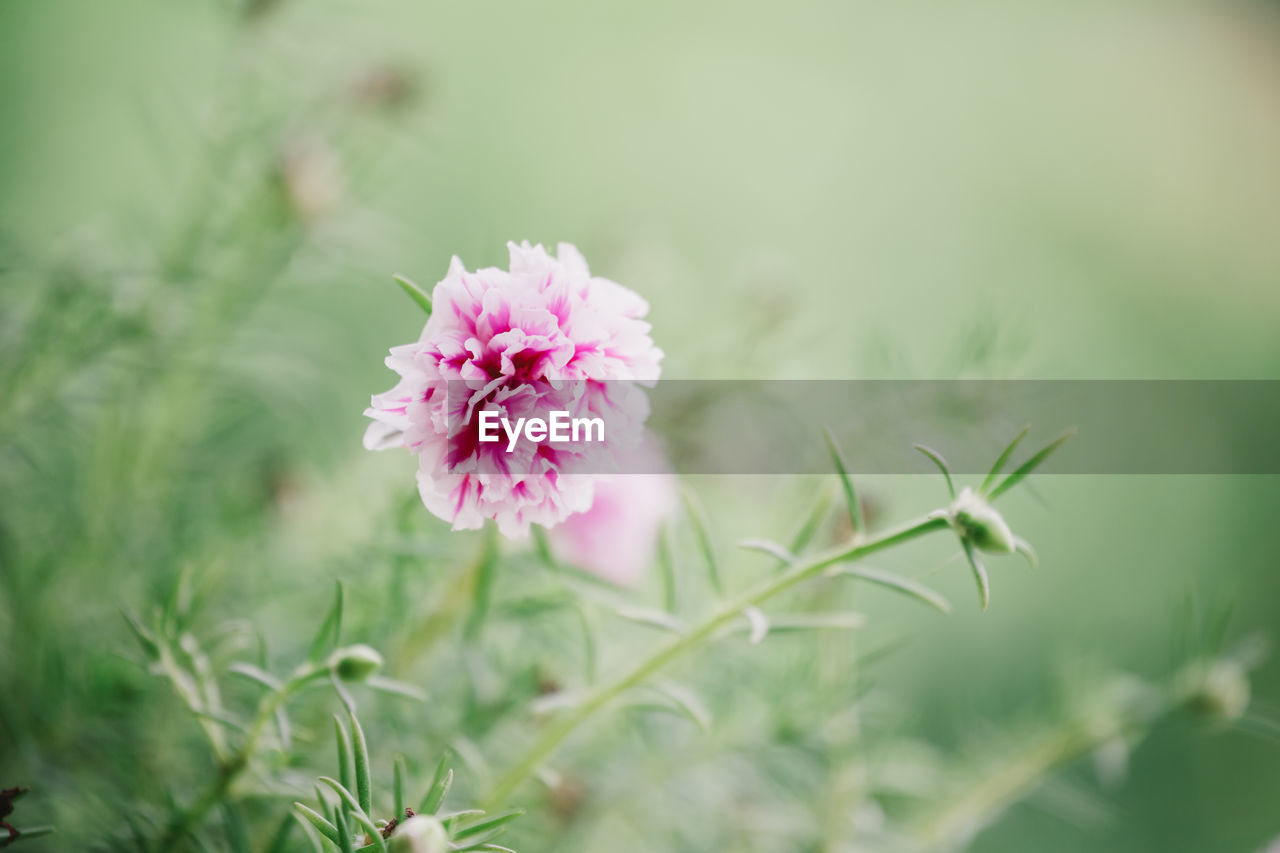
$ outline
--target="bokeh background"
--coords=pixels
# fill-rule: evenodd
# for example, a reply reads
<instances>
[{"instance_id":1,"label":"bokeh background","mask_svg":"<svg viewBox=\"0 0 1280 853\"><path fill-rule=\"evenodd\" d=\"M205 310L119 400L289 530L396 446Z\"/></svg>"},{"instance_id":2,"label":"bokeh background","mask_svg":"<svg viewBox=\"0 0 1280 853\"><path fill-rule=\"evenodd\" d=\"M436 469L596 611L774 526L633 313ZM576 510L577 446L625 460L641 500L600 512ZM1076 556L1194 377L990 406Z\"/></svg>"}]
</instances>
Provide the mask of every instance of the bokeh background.
<instances>
[{"instance_id":1,"label":"bokeh background","mask_svg":"<svg viewBox=\"0 0 1280 853\"><path fill-rule=\"evenodd\" d=\"M167 686L142 668L119 609L147 614L185 568L209 582L201 631L246 619L286 663L309 641L337 577L349 584L349 635L382 648L394 673L431 691L429 704L362 698L377 761L402 751L415 769L432 765L446 733L463 732L472 790L528 736L519 697L543 678L571 684L580 666L572 618L517 607L536 571L513 545L483 652L460 653L445 594L478 546L413 506L410 458L360 449L367 396L392 384L382 354L417 335L422 317L390 281L392 272L433 283L456 252L472 267L505 263L505 240L574 241L595 269L647 296L667 376L682 378L1280 378L1280 7L1265 2L658 2L436 3L384 0L7 1L0 11L0 784L33 785L16 817L60 828L30 849L111 849L211 773L195 727ZM1051 477L1008 499L1007 517L1041 552L1041 572L996 561L992 610L980 615L965 568L942 541L901 550L883 564L933 583L958 604L949 619L873 590L856 594L872 625L856 639L861 649L894 647L857 686L863 750L848 746L847 638L779 639L757 649L716 650L681 667L718 720L709 736L680 721L608 716L559 757L573 784L521 794L535 814L513 830L520 851L857 850L858 827L939 798L954 774L980 779L1114 671L1161 679L1214 637L1280 631L1280 481L1258 477ZM1257 736L1280 707L1280 666L1272 659L1254 673L1253 733L1173 714L1134 749L1124 779L1103 785L1087 760L1069 768L972 838L973 851L1254 851L1280 836L1280 740ZM760 558L732 556L732 541L790 530L821 483L805 478L696 480L736 585L767 571ZM936 478L892 477L866 484L876 519L887 524L945 500ZM328 696L300 711L301 774L326 773ZM632 659L656 638L634 627L609 632L603 665ZM872 767L886 768L898 793L862 799ZM263 796L244 806L253 820L284 803Z\"/></svg>"}]
</instances>

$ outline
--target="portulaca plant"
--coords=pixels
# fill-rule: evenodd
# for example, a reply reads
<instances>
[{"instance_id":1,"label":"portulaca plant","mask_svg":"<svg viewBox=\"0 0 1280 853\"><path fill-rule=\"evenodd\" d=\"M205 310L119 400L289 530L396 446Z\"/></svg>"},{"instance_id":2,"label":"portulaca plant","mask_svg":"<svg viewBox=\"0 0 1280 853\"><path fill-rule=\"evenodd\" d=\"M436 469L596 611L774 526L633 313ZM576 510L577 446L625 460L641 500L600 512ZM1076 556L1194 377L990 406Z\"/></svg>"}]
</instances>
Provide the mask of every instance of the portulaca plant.
<instances>
[{"instance_id":1,"label":"portulaca plant","mask_svg":"<svg viewBox=\"0 0 1280 853\"><path fill-rule=\"evenodd\" d=\"M788 535L743 540L740 553L767 559L773 568L735 589L709 513L693 490L680 486L645 427L646 391L659 377L662 355L651 335L645 300L631 290L593 274L577 249L510 244L510 268L468 271L457 258L430 294L404 277L398 282L428 316L418 342L393 348L386 364L401 377L393 389L372 398L366 448L407 450L416 461L417 496L396 515L401 528L426 509L479 547L472 564L457 569L438 560L421 570L449 574L427 628L413 627L399 585L376 618L381 635L396 640L395 663L424 656L445 632L458 640L444 653L444 669L464 672L467 694L435 693L439 685L391 678L383 651L348 639L342 585L301 658L282 668L259 641L254 655L224 636L198 637L201 579L185 572L166 605L148 618L129 618L150 671L168 680L206 743L214 772L192 791L179 792L160 814L130 817L112 845L154 852L215 847L243 851L512 851L521 824L571 821L584 795L564 745L599 717L641 707L684 715L711 739L717 724L699 696L698 653L722 643L762 644L777 634L816 636L858 629L877 616L822 607L821 591L807 597L786 594L838 583L872 584L947 614L953 604L920 580L864 564L866 559L926 537L950 536L973 574L982 610L994 597L985 558L1020 555L1035 567L1033 547L1017 535L995 505L1065 443L1068 433L1019 460L1025 430L1013 437L979 484L958 486L941 452L919 446L941 473L947 494L935 509L890 525L874 524L832 433L824 435L837 489L821 489ZM1204 648L1166 684L1109 678L1025 752L996 756L979 777L931 783L907 817L885 817L873 771L863 770L830 850L926 850L959 848L1055 770L1089 754L1113 770L1157 718L1184 707L1218 720L1238 720L1249 703L1247 669L1257 659L1254 648ZM501 605L526 621L547 610L580 614L585 671L579 683L497 665L486 657L486 623ZM514 444L481 440L482 413L517 423L551 406L609 423L609 440L589 451L551 441ZM432 754L402 754L378 763L378 730L365 731L366 708L386 702L428 707L453 728L434 729ZM637 625L656 632L646 652L601 668L597 651L609 634ZM501 600L494 594L505 562L544 573L536 591ZM641 460L642 474L619 474L600 453ZM315 766L310 748L333 737L337 762ZM681 600L691 574L701 577L710 593L704 600ZM867 742L860 735L845 762L861 767ZM844 535L830 545L819 538L835 517ZM641 583L653 570L658 600L647 599ZM396 572L416 568L414 556L399 554ZM683 665L686 684L671 680L672 669ZM226 698L233 679L240 699Z\"/></svg>"}]
</instances>

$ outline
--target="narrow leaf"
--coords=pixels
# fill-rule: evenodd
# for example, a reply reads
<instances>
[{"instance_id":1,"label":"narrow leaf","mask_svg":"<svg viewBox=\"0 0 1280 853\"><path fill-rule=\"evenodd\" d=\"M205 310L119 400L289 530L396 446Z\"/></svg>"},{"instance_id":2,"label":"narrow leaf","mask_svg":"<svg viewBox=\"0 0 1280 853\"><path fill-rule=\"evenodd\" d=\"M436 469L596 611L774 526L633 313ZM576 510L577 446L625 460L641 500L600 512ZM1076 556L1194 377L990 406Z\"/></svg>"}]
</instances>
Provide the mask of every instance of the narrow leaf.
<instances>
[{"instance_id":1,"label":"narrow leaf","mask_svg":"<svg viewBox=\"0 0 1280 853\"><path fill-rule=\"evenodd\" d=\"M432 781L423 800L419 811L432 816L438 812L446 797L452 784L453 774L450 764L450 757L448 752L440 758Z\"/></svg>"},{"instance_id":2,"label":"narrow leaf","mask_svg":"<svg viewBox=\"0 0 1280 853\"><path fill-rule=\"evenodd\" d=\"M323 842L315 827L311 822L309 818L304 817L301 813L294 811L293 816L311 845L313 853L324 853L325 849Z\"/></svg>"},{"instance_id":3,"label":"narrow leaf","mask_svg":"<svg viewBox=\"0 0 1280 853\"><path fill-rule=\"evenodd\" d=\"M337 647L340 640L343 605L343 587L341 581L337 581L334 601L314 639L310 648L308 659L312 662L318 662L328 653Z\"/></svg>"},{"instance_id":4,"label":"narrow leaf","mask_svg":"<svg viewBox=\"0 0 1280 853\"><path fill-rule=\"evenodd\" d=\"M286 753L291 750L292 742L292 730L291 725L284 707L280 705L275 712L274 717L281 748Z\"/></svg>"},{"instance_id":5,"label":"narrow leaf","mask_svg":"<svg viewBox=\"0 0 1280 853\"><path fill-rule=\"evenodd\" d=\"M902 593L931 606L944 613L951 613L951 605L945 598L930 588L911 579L889 572L867 567L840 566L830 572L828 576L847 576L859 578Z\"/></svg>"},{"instance_id":6,"label":"narrow leaf","mask_svg":"<svg viewBox=\"0 0 1280 853\"><path fill-rule=\"evenodd\" d=\"M433 310L433 306L431 298L421 287L405 276L396 273L392 278L412 300L429 316Z\"/></svg>"},{"instance_id":7,"label":"narrow leaf","mask_svg":"<svg viewBox=\"0 0 1280 853\"><path fill-rule=\"evenodd\" d=\"M746 618L750 626L749 642L753 645L758 645L763 641L769 632L770 622L763 612L758 607L748 607L743 610L743 614Z\"/></svg>"},{"instance_id":8,"label":"narrow leaf","mask_svg":"<svg viewBox=\"0 0 1280 853\"><path fill-rule=\"evenodd\" d=\"M770 632L774 634L814 630L856 630L865 627L866 619L862 614L854 612L827 612L825 613L806 613L790 615L776 615L770 618Z\"/></svg>"},{"instance_id":9,"label":"narrow leaf","mask_svg":"<svg viewBox=\"0 0 1280 853\"><path fill-rule=\"evenodd\" d=\"M791 540L789 550L793 554L800 554L813 539L829 512L833 501L832 487L828 486L820 490L814 505L799 527Z\"/></svg>"},{"instance_id":10,"label":"narrow leaf","mask_svg":"<svg viewBox=\"0 0 1280 853\"><path fill-rule=\"evenodd\" d=\"M289 842L295 823L292 815L286 814L280 823L277 830L266 849L266 853L286 853L290 848Z\"/></svg>"},{"instance_id":11,"label":"narrow leaf","mask_svg":"<svg viewBox=\"0 0 1280 853\"><path fill-rule=\"evenodd\" d=\"M401 681L383 676L374 675L366 678L364 683L370 688L387 693L401 696L425 703L429 698L428 694L417 686Z\"/></svg>"},{"instance_id":12,"label":"narrow leaf","mask_svg":"<svg viewBox=\"0 0 1280 853\"><path fill-rule=\"evenodd\" d=\"M1033 569L1038 568L1038 556L1030 544L1025 540L1019 537L1015 537L1014 543L1016 551L1024 557Z\"/></svg>"},{"instance_id":13,"label":"narrow leaf","mask_svg":"<svg viewBox=\"0 0 1280 853\"><path fill-rule=\"evenodd\" d=\"M152 657L159 657L159 647L151 632L144 628L140 621L127 610L121 609L121 613L131 631L142 647L145 653Z\"/></svg>"},{"instance_id":14,"label":"narrow leaf","mask_svg":"<svg viewBox=\"0 0 1280 853\"><path fill-rule=\"evenodd\" d=\"M335 844L339 844L339 836L337 827L326 818L301 802L295 802L294 807L301 815L325 837Z\"/></svg>"},{"instance_id":15,"label":"narrow leaf","mask_svg":"<svg viewBox=\"0 0 1280 853\"><path fill-rule=\"evenodd\" d=\"M393 775L394 817L398 820L403 818L405 814L406 802L404 794L405 758L401 755L397 755L394 760Z\"/></svg>"},{"instance_id":16,"label":"narrow leaf","mask_svg":"<svg viewBox=\"0 0 1280 853\"><path fill-rule=\"evenodd\" d=\"M864 531L866 526L864 513L855 488L852 478L848 472L846 463L842 453L832 433L829 428L823 427L824 437L843 490L849 515L851 527L855 537Z\"/></svg>"},{"instance_id":17,"label":"narrow leaf","mask_svg":"<svg viewBox=\"0 0 1280 853\"><path fill-rule=\"evenodd\" d=\"M666 611L636 606L623 605L615 609L616 614L625 620L682 634L684 630L684 624L678 619Z\"/></svg>"},{"instance_id":18,"label":"narrow leaf","mask_svg":"<svg viewBox=\"0 0 1280 853\"><path fill-rule=\"evenodd\" d=\"M996 480L1013 453L1031 429L1029 424L1024 427L1003 451L997 459L980 487L979 492L985 495Z\"/></svg>"},{"instance_id":19,"label":"narrow leaf","mask_svg":"<svg viewBox=\"0 0 1280 853\"><path fill-rule=\"evenodd\" d=\"M258 683L274 691L282 690L283 684L276 677L254 665L240 662L229 664L228 671Z\"/></svg>"},{"instance_id":20,"label":"narrow leaf","mask_svg":"<svg viewBox=\"0 0 1280 853\"><path fill-rule=\"evenodd\" d=\"M322 783L326 785L337 794L342 804L348 809L353 812L364 812L364 810L350 790L344 786L337 780L327 776L321 776L317 779Z\"/></svg>"},{"instance_id":21,"label":"narrow leaf","mask_svg":"<svg viewBox=\"0 0 1280 853\"><path fill-rule=\"evenodd\" d=\"M738 546L744 549L757 551L773 557L785 564L789 564L795 560L795 555L778 543L763 539L747 539L737 542Z\"/></svg>"},{"instance_id":22,"label":"narrow leaf","mask_svg":"<svg viewBox=\"0 0 1280 853\"><path fill-rule=\"evenodd\" d=\"M357 706L354 698L338 676L336 670L329 670L329 679L332 686L349 714L353 714L357 711Z\"/></svg>"},{"instance_id":23,"label":"narrow leaf","mask_svg":"<svg viewBox=\"0 0 1280 853\"><path fill-rule=\"evenodd\" d=\"M334 815L338 836L337 842L342 853L355 853L352 837L343 809L340 806L335 809Z\"/></svg>"},{"instance_id":24,"label":"narrow leaf","mask_svg":"<svg viewBox=\"0 0 1280 853\"><path fill-rule=\"evenodd\" d=\"M233 853L250 853L250 847L247 830L242 816L236 807L229 802L223 804L222 810L224 815L226 836L229 847Z\"/></svg>"},{"instance_id":25,"label":"narrow leaf","mask_svg":"<svg viewBox=\"0 0 1280 853\"><path fill-rule=\"evenodd\" d=\"M333 715L336 740L339 778L344 788L350 789L352 783L351 768L351 744L350 737L344 725L338 715Z\"/></svg>"},{"instance_id":26,"label":"narrow leaf","mask_svg":"<svg viewBox=\"0 0 1280 853\"><path fill-rule=\"evenodd\" d=\"M966 540L961 540L962 546L972 570L979 592L982 609L985 611L988 607L990 599L990 582L985 568L973 545Z\"/></svg>"},{"instance_id":27,"label":"narrow leaf","mask_svg":"<svg viewBox=\"0 0 1280 853\"><path fill-rule=\"evenodd\" d=\"M438 818L447 831L452 835L453 830L455 826L469 818L482 816L485 811L477 809L470 809L451 812L439 815Z\"/></svg>"},{"instance_id":28,"label":"narrow leaf","mask_svg":"<svg viewBox=\"0 0 1280 853\"><path fill-rule=\"evenodd\" d=\"M583 631L584 673L587 683L591 684L595 682L598 670L597 633L595 610L591 603L582 599L578 599L575 608Z\"/></svg>"},{"instance_id":29,"label":"narrow leaf","mask_svg":"<svg viewBox=\"0 0 1280 853\"><path fill-rule=\"evenodd\" d=\"M684 501L693 527L696 540L706 563L711 584L717 595L723 595L724 590L718 562L709 528L709 521L702 505L696 495L691 489L685 488L683 492Z\"/></svg>"},{"instance_id":30,"label":"narrow leaf","mask_svg":"<svg viewBox=\"0 0 1280 853\"><path fill-rule=\"evenodd\" d=\"M381 834L379 829L368 815L360 812L353 812L351 815L358 824L364 829L366 834L373 839L372 844L363 846L361 850L376 850L380 853L387 853L387 845Z\"/></svg>"},{"instance_id":31,"label":"narrow leaf","mask_svg":"<svg viewBox=\"0 0 1280 853\"><path fill-rule=\"evenodd\" d=\"M664 607L670 613L676 613L678 605L678 595L676 561L675 552L672 541L672 534L669 524L663 523L658 540L658 563L661 575Z\"/></svg>"},{"instance_id":32,"label":"narrow leaf","mask_svg":"<svg viewBox=\"0 0 1280 853\"><path fill-rule=\"evenodd\" d=\"M661 682L654 685L655 689L669 699L704 732L709 731L711 724L711 715L705 704L690 690L680 685L668 682Z\"/></svg>"},{"instance_id":33,"label":"narrow leaf","mask_svg":"<svg viewBox=\"0 0 1280 853\"><path fill-rule=\"evenodd\" d=\"M356 716L353 712L350 717L354 764L356 789L360 806L367 814L371 808L371 790L369 757L367 744L363 730Z\"/></svg>"},{"instance_id":34,"label":"narrow leaf","mask_svg":"<svg viewBox=\"0 0 1280 853\"><path fill-rule=\"evenodd\" d=\"M478 821L454 832L454 840L460 840L477 835L504 825L524 815L524 810L515 810Z\"/></svg>"},{"instance_id":35,"label":"narrow leaf","mask_svg":"<svg viewBox=\"0 0 1280 853\"><path fill-rule=\"evenodd\" d=\"M483 549L475 570L474 586L472 592L472 606L464 627L464 637L473 641L478 638L484 623L487 619L497 565L498 550L496 536L496 528L489 526L483 532L484 538Z\"/></svg>"},{"instance_id":36,"label":"narrow leaf","mask_svg":"<svg viewBox=\"0 0 1280 853\"><path fill-rule=\"evenodd\" d=\"M949 493L952 499L956 498L956 493L949 470L949 467L941 455L932 449L922 444L916 444L914 447L932 461L938 468L944 476Z\"/></svg>"},{"instance_id":37,"label":"narrow leaf","mask_svg":"<svg viewBox=\"0 0 1280 853\"><path fill-rule=\"evenodd\" d=\"M1071 429L1053 441L1016 469L989 493L990 500L994 500L1027 477L1051 455L1075 434L1075 429Z\"/></svg>"}]
</instances>

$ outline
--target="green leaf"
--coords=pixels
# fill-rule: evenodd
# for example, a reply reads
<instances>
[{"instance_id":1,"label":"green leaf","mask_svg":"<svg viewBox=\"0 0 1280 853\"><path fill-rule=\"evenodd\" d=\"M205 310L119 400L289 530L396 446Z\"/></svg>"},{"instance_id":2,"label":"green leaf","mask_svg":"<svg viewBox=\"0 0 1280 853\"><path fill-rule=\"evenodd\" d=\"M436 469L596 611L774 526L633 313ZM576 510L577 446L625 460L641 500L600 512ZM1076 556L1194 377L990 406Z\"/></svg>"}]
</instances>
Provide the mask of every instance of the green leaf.
<instances>
[{"instance_id":1,"label":"green leaf","mask_svg":"<svg viewBox=\"0 0 1280 853\"><path fill-rule=\"evenodd\" d=\"M622 605L614 609L619 617L632 622L650 627L654 627L682 634L686 627L680 620L668 612L663 610L638 606Z\"/></svg>"},{"instance_id":2,"label":"green leaf","mask_svg":"<svg viewBox=\"0 0 1280 853\"><path fill-rule=\"evenodd\" d=\"M435 815L438 811L446 798L453 781L453 772L450 766L450 755L446 752L440 759L431 783L423 800L419 812L429 815Z\"/></svg>"},{"instance_id":3,"label":"green leaf","mask_svg":"<svg viewBox=\"0 0 1280 853\"><path fill-rule=\"evenodd\" d=\"M128 611L121 608L121 613L131 631L147 655L153 658L158 657L160 653L159 646L151 632L144 628L140 621Z\"/></svg>"},{"instance_id":4,"label":"green leaf","mask_svg":"<svg viewBox=\"0 0 1280 853\"><path fill-rule=\"evenodd\" d=\"M260 668L251 664L239 662L228 665L228 671L258 683L274 691L282 690L283 685L278 679Z\"/></svg>"},{"instance_id":5,"label":"green leaf","mask_svg":"<svg viewBox=\"0 0 1280 853\"><path fill-rule=\"evenodd\" d=\"M990 492L989 499L994 500L1027 477L1051 455L1076 433L1074 428L1069 430L1049 444L1016 469Z\"/></svg>"},{"instance_id":6,"label":"green leaf","mask_svg":"<svg viewBox=\"0 0 1280 853\"><path fill-rule=\"evenodd\" d=\"M694 492L686 487L683 491L684 501L693 527L696 540L706 563L711 584L717 595L723 596L724 590L719 567L709 527L709 520L701 503Z\"/></svg>"},{"instance_id":7,"label":"green leaf","mask_svg":"<svg viewBox=\"0 0 1280 853\"><path fill-rule=\"evenodd\" d=\"M52 834L56 832L55 826L47 825L40 825L18 829L19 835L11 841L6 840L4 844L0 844L0 846L7 846L8 843L23 841Z\"/></svg>"},{"instance_id":8,"label":"green leaf","mask_svg":"<svg viewBox=\"0 0 1280 853\"><path fill-rule=\"evenodd\" d=\"M658 563L661 575L664 607L667 611L673 614L677 612L678 604L678 589L676 577L677 572L675 552L672 540L672 533L669 525L664 523L661 528L658 540Z\"/></svg>"},{"instance_id":9,"label":"green leaf","mask_svg":"<svg viewBox=\"0 0 1280 853\"><path fill-rule=\"evenodd\" d=\"M396 273L392 278L413 301L423 309L429 317L434 309L431 298L421 287L405 276Z\"/></svg>"},{"instance_id":10,"label":"green leaf","mask_svg":"<svg viewBox=\"0 0 1280 853\"><path fill-rule=\"evenodd\" d=\"M353 812L351 816L359 823L369 837L373 838L373 843L360 848L366 850L371 849L379 851L381 853L386 853L387 847L379 829L368 815L360 812Z\"/></svg>"},{"instance_id":11,"label":"green leaf","mask_svg":"<svg viewBox=\"0 0 1280 853\"><path fill-rule=\"evenodd\" d=\"M950 474L948 465L940 454L936 451L922 444L916 444L914 447L932 461L938 468L944 476L950 496L954 500L956 496L954 485Z\"/></svg>"},{"instance_id":12,"label":"green leaf","mask_svg":"<svg viewBox=\"0 0 1280 853\"><path fill-rule=\"evenodd\" d=\"M398 820L403 818L405 814L406 802L404 794L404 779L406 771L405 760L402 755L397 755L394 760L393 769L393 779L394 817Z\"/></svg>"},{"instance_id":13,"label":"green leaf","mask_svg":"<svg viewBox=\"0 0 1280 853\"><path fill-rule=\"evenodd\" d=\"M531 526L531 532L536 554L546 567L554 571L559 571L561 567L552 553L549 540L545 528L536 524Z\"/></svg>"},{"instance_id":14,"label":"green leaf","mask_svg":"<svg viewBox=\"0 0 1280 853\"><path fill-rule=\"evenodd\" d=\"M477 809L470 809L445 813L438 816L438 818L449 834L452 835L455 826L460 823L470 818L483 816L485 811Z\"/></svg>"},{"instance_id":15,"label":"green leaf","mask_svg":"<svg viewBox=\"0 0 1280 853\"><path fill-rule=\"evenodd\" d=\"M789 564L795 560L795 555L778 543L763 539L746 539L738 542L738 547L763 553L775 558L784 564Z\"/></svg>"},{"instance_id":16,"label":"green leaf","mask_svg":"<svg viewBox=\"0 0 1280 853\"><path fill-rule=\"evenodd\" d=\"M856 630L865 627L866 619L862 614L854 612L824 612L822 613L805 613L789 615L777 615L770 617L770 634L777 634L816 630Z\"/></svg>"},{"instance_id":17,"label":"green leaf","mask_svg":"<svg viewBox=\"0 0 1280 853\"><path fill-rule=\"evenodd\" d=\"M344 811L341 807L337 807L334 812L335 823L338 835L337 842L342 853L355 853L351 832L348 825Z\"/></svg>"},{"instance_id":18,"label":"green leaf","mask_svg":"<svg viewBox=\"0 0 1280 853\"><path fill-rule=\"evenodd\" d=\"M1025 558L1033 569L1038 568L1039 563L1037 554L1031 545L1025 540L1019 537L1015 537L1014 542L1015 550Z\"/></svg>"},{"instance_id":19,"label":"green leaf","mask_svg":"<svg viewBox=\"0 0 1280 853\"><path fill-rule=\"evenodd\" d=\"M274 717L281 748L286 754L291 750L292 742L292 728L285 708L282 706L276 709Z\"/></svg>"},{"instance_id":20,"label":"green leaf","mask_svg":"<svg viewBox=\"0 0 1280 853\"><path fill-rule=\"evenodd\" d=\"M290 848L290 839L295 823L292 815L287 815L281 820L277 830L266 849L266 853L286 853Z\"/></svg>"},{"instance_id":21,"label":"green leaf","mask_svg":"<svg viewBox=\"0 0 1280 853\"><path fill-rule=\"evenodd\" d=\"M823 427L824 437L843 490L849 515L851 528L855 536L864 532L866 525L864 512L858 497L852 478L848 473L847 466L842 453L832 433L829 428Z\"/></svg>"},{"instance_id":22,"label":"green leaf","mask_svg":"<svg viewBox=\"0 0 1280 853\"><path fill-rule=\"evenodd\" d=\"M911 579L893 573L872 568L852 566L840 566L829 572L829 576L847 576L859 578L902 593L931 606L944 613L951 613L951 605L945 598L930 588Z\"/></svg>"},{"instance_id":23,"label":"green leaf","mask_svg":"<svg viewBox=\"0 0 1280 853\"><path fill-rule=\"evenodd\" d=\"M653 685L654 689L673 702L677 708L696 724L704 732L709 731L711 726L711 715L709 710L703 702L690 690L680 685L669 682L660 682Z\"/></svg>"},{"instance_id":24,"label":"green leaf","mask_svg":"<svg viewBox=\"0 0 1280 853\"><path fill-rule=\"evenodd\" d=\"M1015 450L1031 429L1028 423L1005 448L995 462L979 489L980 493L985 495L994 483Z\"/></svg>"},{"instance_id":25,"label":"green leaf","mask_svg":"<svg viewBox=\"0 0 1280 853\"><path fill-rule=\"evenodd\" d=\"M343 787L349 789L352 783L351 778L351 740L346 728L338 715L333 715L336 740L339 778Z\"/></svg>"},{"instance_id":26,"label":"green leaf","mask_svg":"<svg viewBox=\"0 0 1280 853\"><path fill-rule=\"evenodd\" d=\"M338 647L340 641L343 609L344 592L342 582L336 581L334 601L311 645L308 660L312 662L318 662Z\"/></svg>"},{"instance_id":27,"label":"green leaf","mask_svg":"<svg viewBox=\"0 0 1280 853\"><path fill-rule=\"evenodd\" d=\"M475 569L475 578L472 599L472 606L464 627L464 637L472 642L478 638L488 614L497 564L498 548L496 527L488 524L483 532L484 541L482 553Z\"/></svg>"},{"instance_id":28,"label":"green leaf","mask_svg":"<svg viewBox=\"0 0 1280 853\"><path fill-rule=\"evenodd\" d=\"M370 764L367 744L363 730L356 716L353 712L350 717L356 788L360 807L367 814L371 808L371 793Z\"/></svg>"},{"instance_id":29,"label":"green leaf","mask_svg":"<svg viewBox=\"0 0 1280 853\"><path fill-rule=\"evenodd\" d=\"M337 780L331 777L322 775L318 777L318 781L326 785L338 795L342 803L352 812L365 812L353 793Z\"/></svg>"},{"instance_id":30,"label":"green leaf","mask_svg":"<svg viewBox=\"0 0 1280 853\"><path fill-rule=\"evenodd\" d=\"M368 687L382 692L401 696L425 703L429 698L428 694L423 690L412 684L383 676L375 675L365 679L365 683Z\"/></svg>"},{"instance_id":31,"label":"green leaf","mask_svg":"<svg viewBox=\"0 0 1280 853\"><path fill-rule=\"evenodd\" d=\"M758 607L746 607L742 612L750 627L749 642L753 645L758 645L764 640L770 630L770 621Z\"/></svg>"},{"instance_id":32,"label":"green leaf","mask_svg":"<svg viewBox=\"0 0 1280 853\"><path fill-rule=\"evenodd\" d=\"M526 813L522 810L515 810L483 819L458 830L454 834L454 840L462 840L494 829L503 826L513 820L517 819Z\"/></svg>"},{"instance_id":33,"label":"green leaf","mask_svg":"<svg viewBox=\"0 0 1280 853\"><path fill-rule=\"evenodd\" d=\"M304 818L326 838L335 844L339 844L338 828L326 818L301 802L295 802L294 806L300 815Z\"/></svg>"},{"instance_id":34,"label":"green leaf","mask_svg":"<svg viewBox=\"0 0 1280 853\"><path fill-rule=\"evenodd\" d=\"M225 822L225 828L228 846L233 853L250 853L251 849L249 843L247 830L242 816L237 808L230 803L224 803L222 809Z\"/></svg>"},{"instance_id":35,"label":"green leaf","mask_svg":"<svg viewBox=\"0 0 1280 853\"><path fill-rule=\"evenodd\" d=\"M325 847L321 838L316 829L309 819L304 817L301 813L294 811L293 816L311 845L313 853L325 853Z\"/></svg>"},{"instance_id":36,"label":"green leaf","mask_svg":"<svg viewBox=\"0 0 1280 853\"><path fill-rule=\"evenodd\" d=\"M990 599L990 582L985 568L973 545L965 539L960 541L971 568L978 588L982 608L985 612L988 607Z\"/></svg>"},{"instance_id":37,"label":"green leaf","mask_svg":"<svg viewBox=\"0 0 1280 853\"><path fill-rule=\"evenodd\" d=\"M813 506L793 536L788 549L791 554L799 554L806 548L818 531L830 510L833 499L832 489L829 485L819 490L817 498Z\"/></svg>"},{"instance_id":38,"label":"green leaf","mask_svg":"<svg viewBox=\"0 0 1280 853\"><path fill-rule=\"evenodd\" d=\"M575 610L579 617L583 634L584 674L588 684L595 683L598 671L597 620L594 607L590 602L579 597L575 603Z\"/></svg>"}]
</instances>

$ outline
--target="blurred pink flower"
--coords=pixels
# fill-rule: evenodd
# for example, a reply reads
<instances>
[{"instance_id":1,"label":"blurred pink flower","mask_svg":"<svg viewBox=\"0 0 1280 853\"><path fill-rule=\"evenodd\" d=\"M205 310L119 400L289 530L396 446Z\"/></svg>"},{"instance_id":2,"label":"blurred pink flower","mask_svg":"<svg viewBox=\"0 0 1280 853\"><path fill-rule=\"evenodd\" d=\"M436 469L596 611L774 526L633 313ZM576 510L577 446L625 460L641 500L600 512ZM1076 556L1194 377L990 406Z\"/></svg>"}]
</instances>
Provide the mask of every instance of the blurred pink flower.
<instances>
[{"instance_id":1,"label":"blurred pink flower","mask_svg":"<svg viewBox=\"0 0 1280 853\"><path fill-rule=\"evenodd\" d=\"M667 473L620 474L602 479L596 486L594 501L589 509L572 515L548 534L553 555L561 561L581 568L616 584L634 586L654 560L662 523L676 510L677 498L674 475ZM660 471L666 467L658 451L646 442L627 466L627 470Z\"/></svg>"},{"instance_id":2,"label":"blurred pink flower","mask_svg":"<svg viewBox=\"0 0 1280 853\"><path fill-rule=\"evenodd\" d=\"M445 277L433 290L433 311L417 343L393 348L386 364L402 377L392 390L374 397L365 414L374 419L363 439L367 449L407 448L419 456L418 487L426 508L458 529L478 528L491 517L507 537L525 534L531 522L550 527L590 507L599 473L609 468L607 456L639 444L648 412L646 395L637 385L657 381L662 354L650 338L646 302L635 293L607 279L593 277L577 248L561 243L554 258L541 246L508 244L511 269L486 268L470 273L455 256ZM570 410L574 416L602 417L608 425L607 444L590 447L524 442L508 453L506 441L479 442L479 412L492 410L512 420L533 415L543 417L552 409Z\"/></svg>"}]
</instances>

